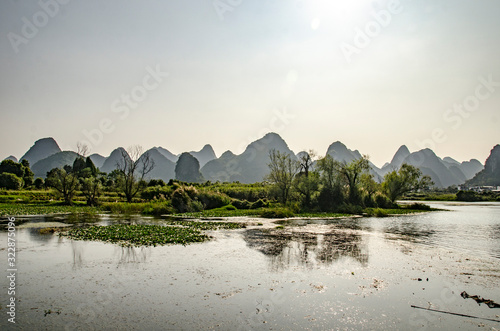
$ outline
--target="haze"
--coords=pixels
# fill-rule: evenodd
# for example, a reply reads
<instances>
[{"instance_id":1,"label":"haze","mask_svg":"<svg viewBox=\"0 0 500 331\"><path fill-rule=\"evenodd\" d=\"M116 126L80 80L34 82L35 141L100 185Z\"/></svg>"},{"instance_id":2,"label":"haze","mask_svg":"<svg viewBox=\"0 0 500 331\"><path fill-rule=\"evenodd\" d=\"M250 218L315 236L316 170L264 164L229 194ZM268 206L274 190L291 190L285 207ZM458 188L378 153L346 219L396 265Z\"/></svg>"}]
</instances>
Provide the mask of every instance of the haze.
<instances>
[{"instance_id":1,"label":"haze","mask_svg":"<svg viewBox=\"0 0 500 331\"><path fill-rule=\"evenodd\" d=\"M483 163L494 145L500 143L499 125L500 91L500 45L498 41L500 2L496 1L334 1L236 0L132 1L47 1L0 1L0 64L1 160L11 154L21 157L38 138L54 137L64 150L76 150L77 141L87 141L94 152L107 156L115 147L141 144L145 149L160 145L176 153L199 149L209 142L220 156L226 149L240 154L246 145L270 131L279 133L295 152L312 149L323 155L330 144L337 140L369 156L378 167L390 160L399 146L405 143L412 152L429 146L440 156L450 156L460 161L476 158Z\"/></svg>"}]
</instances>

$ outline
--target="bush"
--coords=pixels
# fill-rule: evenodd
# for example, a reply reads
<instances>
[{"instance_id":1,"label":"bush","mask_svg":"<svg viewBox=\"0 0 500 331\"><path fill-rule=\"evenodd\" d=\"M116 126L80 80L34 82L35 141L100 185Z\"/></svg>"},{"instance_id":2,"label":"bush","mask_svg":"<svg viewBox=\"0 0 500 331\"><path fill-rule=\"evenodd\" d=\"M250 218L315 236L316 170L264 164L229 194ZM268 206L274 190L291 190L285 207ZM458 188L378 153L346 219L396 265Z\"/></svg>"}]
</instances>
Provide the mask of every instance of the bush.
<instances>
[{"instance_id":1,"label":"bush","mask_svg":"<svg viewBox=\"0 0 500 331\"><path fill-rule=\"evenodd\" d=\"M142 214L158 216L166 214L171 214L175 212L174 208L171 205L170 201L166 202L151 203L147 204L142 211Z\"/></svg>"},{"instance_id":2,"label":"bush","mask_svg":"<svg viewBox=\"0 0 500 331\"><path fill-rule=\"evenodd\" d=\"M329 212L336 210L341 206L344 201L344 196L340 187L336 187L332 189L325 188L320 191L318 198L318 204L321 211Z\"/></svg>"},{"instance_id":3,"label":"bush","mask_svg":"<svg viewBox=\"0 0 500 331\"><path fill-rule=\"evenodd\" d=\"M389 198L382 194L377 194L375 198L375 202L377 207L380 208L389 209L394 207L394 205L390 200Z\"/></svg>"},{"instance_id":4,"label":"bush","mask_svg":"<svg viewBox=\"0 0 500 331\"><path fill-rule=\"evenodd\" d=\"M158 186L152 186L148 187L143 191L141 193L141 198L147 200L169 200L171 196L173 191L172 187L166 186L162 186L156 185Z\"/></svg>"},{"instance_id":5,"label":"bush","mask_svg":"<svg viewBox=\"0 0 500 331\"><path fill-rule=\"evenodd\" d=\"M366 211L367 216L373 217L371 216L378 217L387 217L388 215L387 211L383 209L379 208L367 208Z\"/></svg>"},{"instance_id":6,"label":"bush","mask_svg":"<svg viewBox=\"0 0 500 331\"><path fill-rule=\"evenodd\" d=\"M261 212L261 217L268 218L286 218L293 217L294 213L290 210L286 208L277 208L273 209L267 209Z\"/></svg>"},{"instance_id":7,"label":"bush","mask_svg":"<svg viewBox=\"0 0 500 331\"><path fill-rule=\"evenodd\" d=\"M12 173L3 173L1 174L0 175L0 188L4 188L12 190L17 190L21 188L23 184L23 182L21 178Z\"/></svg>"},{"instance_id":8,"label":"bush","mask_svg":"<svg viewBox=\"0 0 500 331\"><path fill-rule=\"evenodd\" d=\"M196 199L202 203L204 209L212 209L221 207L227 205L231 203L231 199L225 194L218 192L211 191L206 189L201 189L198 193Z\"/></svg>"},{"instance_id":9,"label":"bush","mask_svg":"<svg viewBox=\"0 0 500 331\"><path fill-rule=\"evenodd\" d=\"M431 209L432 208L428 205L421 203L413 203L409 205L408 204L405 208L407 209L418 210L430 211Z\"/></svg>"},{"instance_id":10,"label":"bush","mask_svg":"<svg viewBox=\"0 0 500 331\"><path fill-rule=\"evenodd\" d=\"M238 209L244 209L242 210L250 209L252 204L246 200L231 199L231 204L235 206Z\"/></svg>"},{"instance_id":11,"label":"bush","mask_svg":"<svg viewBox=\"0 0 500 331\"><path fill-rule=\"evenodd\" d=\"M267 207L269 206L269 204L268 202L263 200L264 199L260 199L252 203L249 209L257 209Z\"/></svg>"},{"instance_id":12,"label":"bush","mask_svg":"<svg viewBox=\"0 0 500 331\"><path fill-rule=\"evenodd\" d=\"M37 189L42 189L44 187L44 183L45 184L43 179L39 177L35 179L34 184Z\"/></svg>"},{"instance_id":13,"label":"bush","mask_svg":"<svg viewBox=\"0 0 500 331\"><path fill-rule=\"evenodd\" d=\"M360 205L348 204L344 204L337 210L341 213L352 214L360 215L363 213L363 209Z\"/></svg>"}]
</instances>

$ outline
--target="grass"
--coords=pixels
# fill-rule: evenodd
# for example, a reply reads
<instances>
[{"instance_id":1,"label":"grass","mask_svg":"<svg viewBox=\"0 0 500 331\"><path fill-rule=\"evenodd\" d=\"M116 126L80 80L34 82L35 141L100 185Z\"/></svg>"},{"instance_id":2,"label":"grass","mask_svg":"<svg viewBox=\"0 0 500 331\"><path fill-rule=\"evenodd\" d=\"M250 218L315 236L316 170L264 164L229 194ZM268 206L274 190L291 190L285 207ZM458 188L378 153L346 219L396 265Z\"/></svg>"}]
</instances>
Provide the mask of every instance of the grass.
<instances>
[{"instance_id":1,"label":"grass","mask_svg":"<svg viewBox=\"0 0 500 331\"><path fill-rule=\"evenodd\" d=\"M179 244L186 245L192 243L208 241L210 237L203 233L204 230L228 229L242 228L243 224L222 222L204 222L182 221L166 221L167 226L159 225L138 225L118 224L106 226L93 226L81 228L73 228L65 232L60 232L59 235L68 237L75 240L86 240L107 242L116 244L127 247L154 246L172 244Z\"/></svg>"}]
</instances>

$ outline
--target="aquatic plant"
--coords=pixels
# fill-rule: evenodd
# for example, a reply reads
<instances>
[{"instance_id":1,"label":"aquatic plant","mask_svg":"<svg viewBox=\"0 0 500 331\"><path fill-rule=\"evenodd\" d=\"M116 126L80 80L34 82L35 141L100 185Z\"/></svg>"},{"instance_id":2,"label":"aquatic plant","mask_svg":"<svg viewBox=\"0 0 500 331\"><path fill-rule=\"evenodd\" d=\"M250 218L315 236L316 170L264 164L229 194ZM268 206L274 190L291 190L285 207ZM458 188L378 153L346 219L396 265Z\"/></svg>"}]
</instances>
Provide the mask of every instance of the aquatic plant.
<instances>
[{"instance_id":1,"label":"aquatic plant","mask_svg":"<svg viewBox=\"0 0 500 331\"><path fill-rule=\"evenodd\" d=\"M165 225L119 224L104 226L94 226L79 228L73 228L65 232L61 232L59 235L68 237L75 240L87 240L108 242L117 244L124 247L131 246L152 246L172 244L180 244L184 245L209 240L210 237L202 232L205 230L228 229L241 228L243 224L224 222L214 222L176 221L164 221Z\"/></svg>"}]
</instances>

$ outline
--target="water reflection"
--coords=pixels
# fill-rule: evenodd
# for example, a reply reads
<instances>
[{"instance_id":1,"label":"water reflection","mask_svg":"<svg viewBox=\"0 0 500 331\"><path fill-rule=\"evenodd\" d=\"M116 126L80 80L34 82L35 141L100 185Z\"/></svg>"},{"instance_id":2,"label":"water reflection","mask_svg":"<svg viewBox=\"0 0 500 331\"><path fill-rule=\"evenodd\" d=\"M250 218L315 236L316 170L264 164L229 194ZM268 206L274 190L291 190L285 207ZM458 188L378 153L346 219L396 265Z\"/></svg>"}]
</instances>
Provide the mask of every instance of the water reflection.
<instances>
[{"instance_id":1,"label":"water reflection","mask_svg":"<svg viewBox=\"0 0 500 331\"><path fill-rule=\"evenodd\" d=\"M361 265L366 266L368 262L368 253L366 245L363 244L361 235L352 232L333 230L329 232L320 234L307 232L287 232L271 230L247 230L244 234L244 238L248 246L263 253L270 258L271 265L271 269L277 271L281 271L294 266L299 266L309 268L317 268L323 265L329 265L344 258L350 258L360 263Z\"/></svg>"},{"instance_id":2,"label":"water reflection","mask_svg":"<svg viewBox=\"0 0 500 331\"><path fill-rule=\"evenodd\" d=\"M395 220L389 223L384 226L383 231L386 234L390 234L385 236L388 239L395 239L393 235L397 235L398 237L402 237L406 240L414 243L429 242L436 232L429 224L424 224L418 223L414 221L403 221L399 218L396 218Z\"/></svg>"},{"instance_id":3,"label":"water reflection","mask_svg":"<svg viewBox=\"0 0 500 331\"><path fill-rule=\"evenodd\" d=\"M137 248L133 247L116 247L115 251L115 255L118 256L118 265L122 264L131 263L141 263L145 262L150 257L151 253L151 247L141 247Z\"/></svg>"}]
</instances>

